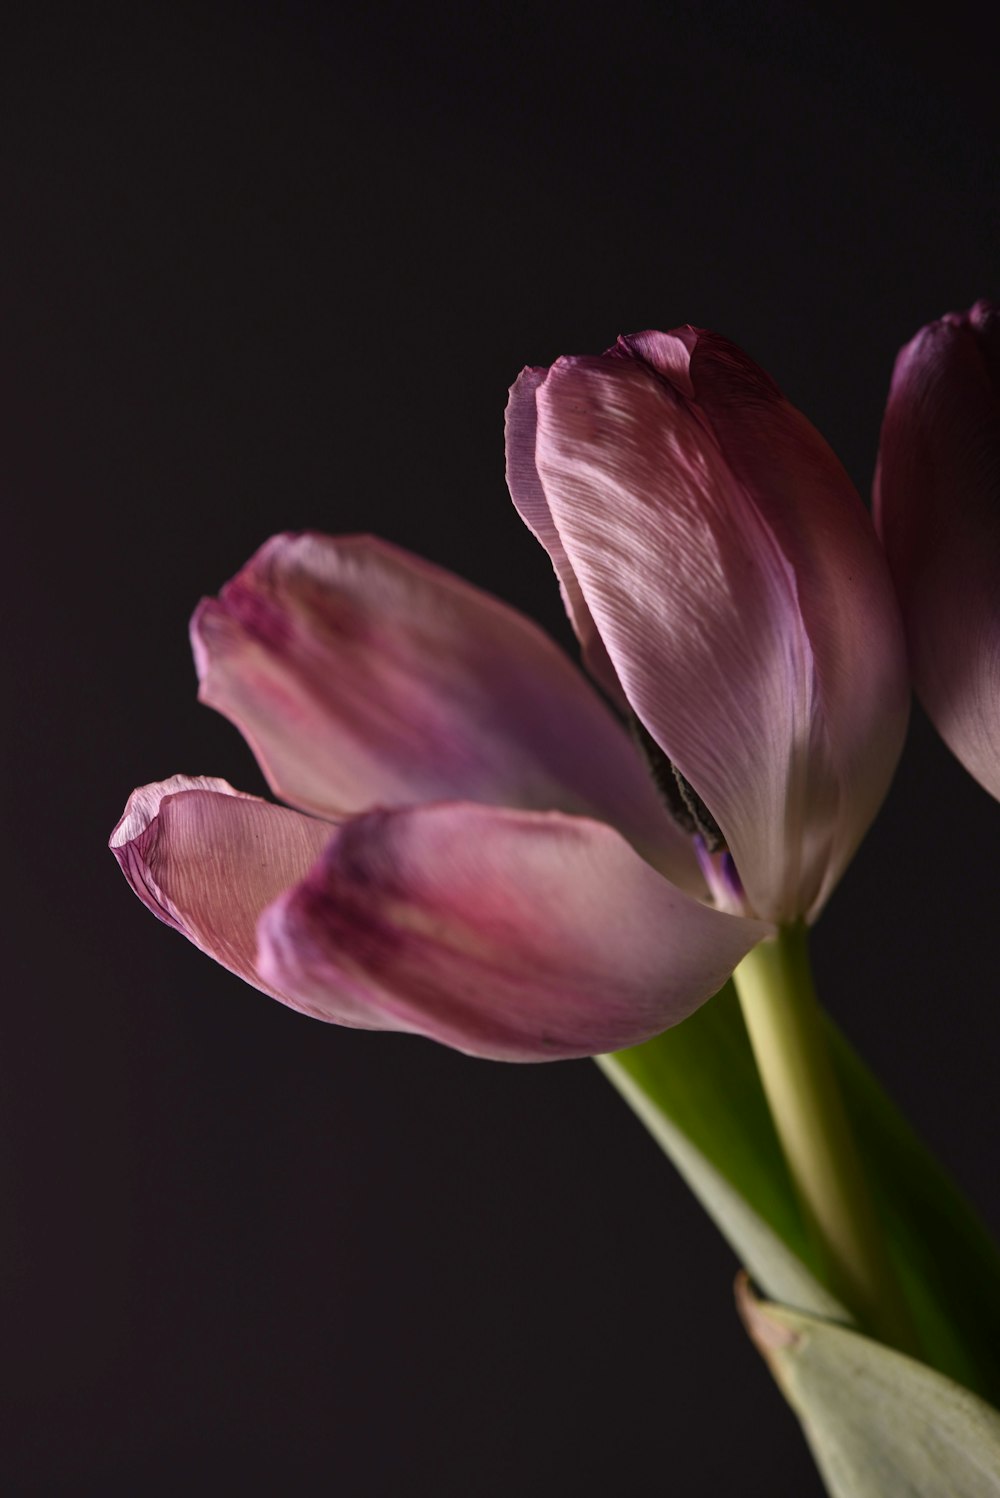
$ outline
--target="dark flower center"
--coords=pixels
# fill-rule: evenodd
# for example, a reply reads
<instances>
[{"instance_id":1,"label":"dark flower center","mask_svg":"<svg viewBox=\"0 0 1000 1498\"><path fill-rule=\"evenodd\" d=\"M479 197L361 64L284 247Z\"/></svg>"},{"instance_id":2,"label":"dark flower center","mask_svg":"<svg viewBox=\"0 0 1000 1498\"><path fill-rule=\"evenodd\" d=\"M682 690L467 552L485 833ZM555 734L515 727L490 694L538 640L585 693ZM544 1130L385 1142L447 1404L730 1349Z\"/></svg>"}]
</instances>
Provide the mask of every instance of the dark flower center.
<instances>
[{"instance_id":1,"label":"dark flower center","mask_svg":"<svg viewBox=\"0 0 1000 1498\"><path fill-rule=\"evenodd\" d=\"M663 801L675 822L690 835L700 837L708 853L726 852L727 845L719 827L704 802L633 713L629 720L632 735L646 762Z\"/></svg>"}]
</instances>

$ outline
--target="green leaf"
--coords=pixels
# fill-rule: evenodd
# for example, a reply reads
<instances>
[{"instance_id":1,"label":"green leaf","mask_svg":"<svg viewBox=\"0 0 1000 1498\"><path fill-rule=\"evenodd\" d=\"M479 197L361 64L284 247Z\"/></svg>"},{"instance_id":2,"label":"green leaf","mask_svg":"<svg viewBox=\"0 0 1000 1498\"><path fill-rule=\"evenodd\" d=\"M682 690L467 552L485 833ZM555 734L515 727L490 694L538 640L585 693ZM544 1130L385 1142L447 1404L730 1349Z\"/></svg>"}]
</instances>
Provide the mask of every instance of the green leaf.
<instances>
[{"instance_id":1,"label":"green leaf","mask_svg":"<svg viewBox=\"0 0 1000 1498\"><path fill-rule=\"evenodd\" d=\"M969 1391L925 1365L849 1329L758 1298L742 1275L737 1286L738 1303L747 1328L799 1419L832 1498L992 1498L1000 1498L1000 1414Z\"/></svg>"},{"instance_id":2,"label":"green leaf","mask_svg":"<svg viewBox=\"0 0 1000 1498\"><path fill-rule=\"evenodd\" d=\"M684 1023L641 1046L596 1059L670 1158L758 1284L776 1299L818 1314L847 1319L847 1314L822 1285L749 1046L734 988L731 982Z\"/></svg>"},{"instance_id":3,"label":"green leaf","mask_svg":"<svg viewBox=\"0 0 1000 1498\"><path fill-rule=\"evenodd\" d=\"M925 1361L995 1403L1000 1405L1000 1253L975 1212L841 1034L830 1024L831 1049L851 1119L856 1131L890 1249L920 1337Z\"/></svg>"},{"instance_id":4,"label":"green leaf","mask_svg":"<svg viewBox=\"0 0 1000 1498\"><path fill-rule=\"evenodd\" d=\"M845 1322L850 1319L830 1294L806 1234L763 1093L732 983L685 1022L642 1046L597 1060L684 1176L756 1282L770 1298L804 1312ZM831 1050L892 1256L919 1333L925 1362L994 1402L1000 1401L1000 1255L972 1211L844 1039L830 1026Z\"/></svg>"}]
</instances>

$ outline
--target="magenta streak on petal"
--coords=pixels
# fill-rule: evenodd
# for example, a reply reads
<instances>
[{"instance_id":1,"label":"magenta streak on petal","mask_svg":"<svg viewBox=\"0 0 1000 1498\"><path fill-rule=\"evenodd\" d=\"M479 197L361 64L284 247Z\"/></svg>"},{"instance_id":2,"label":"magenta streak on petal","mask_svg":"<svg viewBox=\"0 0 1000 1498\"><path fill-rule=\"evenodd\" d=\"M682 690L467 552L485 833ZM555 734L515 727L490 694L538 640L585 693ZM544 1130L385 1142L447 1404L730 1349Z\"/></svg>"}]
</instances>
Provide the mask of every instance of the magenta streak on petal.
<instances>
[{"instance_id":1,"label":"magenta streak on petal","mask_svg":"<svg viewBox=\"0 0 1000 1498\"><path fill-rule=\"evenodd\" d=\"M281 607L275 599L241 584L238 578L222 588L220 601L228 615L241 626L243 630L276 655L290 648L294 642L294 631L292 621L287 611ZM331 634L336 634L336 624L333 608L326 608L324 623Z\"/></svg>"}]
</instances>

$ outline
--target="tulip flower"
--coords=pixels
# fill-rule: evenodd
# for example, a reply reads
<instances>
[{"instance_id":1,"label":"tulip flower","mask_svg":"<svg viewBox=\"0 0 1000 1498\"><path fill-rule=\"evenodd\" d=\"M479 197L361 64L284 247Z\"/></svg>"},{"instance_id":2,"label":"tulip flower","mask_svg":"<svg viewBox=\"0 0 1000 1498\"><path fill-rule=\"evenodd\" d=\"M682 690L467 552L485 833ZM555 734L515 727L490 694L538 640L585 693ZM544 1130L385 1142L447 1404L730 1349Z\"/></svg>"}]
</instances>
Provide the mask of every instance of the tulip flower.
<instances>
[{"instance_id":1,"label":"tulip flower","mask_svg":"<svg viewBox=\"0 0 1000 1498\"><path fill-rule=\"evenodd\" d=\"M949 748L986 790L1000 799L1000 308L982 300L966 313L951 313L922 329L897 357L884 419L875 487L875 515L902 606L914 685L922 704Z\"/></svg>"},{"instance_id":2,"label":"tulip flower","mask_svg":"<svg viewBox=\"0 0 1000 1498\"><path fill-rule=\"evenodd\" d=\"M549 553L587 663L610 697L633 715L707 819L704 830L730 853L742 893L741 908L772 922L816 918L883 800L901 748L908 714L904 647L896 602L871 522L843 468L820 435L740 349L716 335L689 327L626 337L601 358L561 358L549 369L526 369L513 389L508 415L508 482L521 515Z\"/></svg>"},{"instance_id":3,"label":"tulip flower","mask_svg":"<svg viewBox=\"0 0 1000 1498\"><path fill-rule=\"evenodd\" d=\"M417 1032L476 1055L526 1061L596 1054L635 1044L680 1021L718 989L745 953L782 923L817 914L882 799L902 744L907 697L901 630L883 558L864 508L826 444L754 365L725 341L690 330L625 338L608 355L525 371L511 393L507 471L516 506L550 551L588 666L629 727L537 627L508 607L431 565L374 539L276 536L191 621L201 698L241 728L281 806L237 792L220 780L180 777L135 791L110 843L133 889L151 910L241 977L300 1011L349 1026Z\"/></svg>"}]
</instances>

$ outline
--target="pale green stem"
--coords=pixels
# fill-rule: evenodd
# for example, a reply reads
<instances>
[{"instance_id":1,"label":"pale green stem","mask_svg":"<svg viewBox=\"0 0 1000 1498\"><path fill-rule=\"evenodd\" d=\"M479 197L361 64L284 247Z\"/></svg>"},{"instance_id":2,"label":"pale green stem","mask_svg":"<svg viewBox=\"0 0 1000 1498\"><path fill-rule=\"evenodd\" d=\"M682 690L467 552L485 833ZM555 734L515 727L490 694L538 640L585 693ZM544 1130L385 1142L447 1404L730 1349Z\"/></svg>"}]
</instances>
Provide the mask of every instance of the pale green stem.
<instances>
[{"instance_id":1,"label":"pale green stem","mask_svg":"<svg viewBox=\"0 0 1000 1498\"><path fill-rule=\"evenodd\" d=\"M804 923L781 928L776 938L758 944L735 970L734 979L761 1080L807 1225L817 1248L831 1290L858 1322L860 1328L903 1350L916 1351L910 1319L888 1254L828 1050L824 1017L813 985Z\"/></svg>"}]
</instances>

